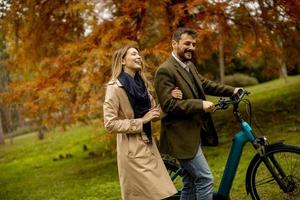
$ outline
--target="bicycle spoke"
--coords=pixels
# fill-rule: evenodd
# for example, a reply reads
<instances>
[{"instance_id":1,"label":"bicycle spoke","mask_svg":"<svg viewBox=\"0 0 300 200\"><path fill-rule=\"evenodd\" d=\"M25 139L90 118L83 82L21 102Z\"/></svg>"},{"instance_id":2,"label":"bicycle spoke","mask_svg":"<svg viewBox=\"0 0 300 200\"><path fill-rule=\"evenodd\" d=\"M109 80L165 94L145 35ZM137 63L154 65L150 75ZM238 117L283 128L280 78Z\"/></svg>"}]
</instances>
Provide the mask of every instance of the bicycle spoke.
<instances>
[{"instance_id":1,"label":"bicycle spoke","mask_svg":"<svg viewBox=\"0 0 300 200\"><path fill-rule=\"evenodd\" d=\"M271 175L271 177L268 177L263 180L260 180L256 182L256 186L259 186L264 184L269 183L276 180L274 180L274 179ZM273 182L275 183L277 182Z\"/></svg>"}]
</instances>

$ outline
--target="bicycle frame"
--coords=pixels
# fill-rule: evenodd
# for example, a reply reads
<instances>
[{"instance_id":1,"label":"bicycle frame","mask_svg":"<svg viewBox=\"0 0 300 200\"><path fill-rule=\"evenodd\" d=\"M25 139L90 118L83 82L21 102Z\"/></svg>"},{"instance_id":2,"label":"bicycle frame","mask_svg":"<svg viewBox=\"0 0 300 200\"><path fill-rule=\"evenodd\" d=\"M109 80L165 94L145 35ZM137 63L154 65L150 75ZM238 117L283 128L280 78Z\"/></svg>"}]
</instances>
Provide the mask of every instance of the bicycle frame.
<instances>
[{"instance_id":1,"label":"bicycle frame","mask_svg":"<svg viewBox=\"0 0 300 200\"><path fill-rule=\"evenodd\" d=\"M241 121L241 131L235 134L229 155L227 160L225 169L222 178L219 188L218 192L214 194L217 197L225 199L228 199L229 195L232 185L237 169L243 151L244 145L248 142L252 142L256 139L252 132L252 128L250 126L247 122L243 121L242 123Z\"/></svg>"}]
</instances>

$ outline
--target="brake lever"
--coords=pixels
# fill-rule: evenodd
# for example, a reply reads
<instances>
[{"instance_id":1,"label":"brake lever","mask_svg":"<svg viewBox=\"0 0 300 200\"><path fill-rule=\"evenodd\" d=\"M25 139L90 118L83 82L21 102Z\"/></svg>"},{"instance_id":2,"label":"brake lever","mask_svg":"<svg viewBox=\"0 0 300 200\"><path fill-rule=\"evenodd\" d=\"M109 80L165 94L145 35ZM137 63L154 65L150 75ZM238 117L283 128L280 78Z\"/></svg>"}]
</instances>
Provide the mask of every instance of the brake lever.
<instances>
[{"instance_id":1,"label":"brake lever","mask_svg":"<svg viewBox=\"0 0 300 200\"><path fill-rule=\"evenodd\" d=\"M219 106L218 108L214 108L213 113L217 111L217 110L221 110L221 108Z\"/></svg>"},{"instance_id":2,"label":"brake lever","mask_svg":"<svg viewBox=\"0 0 300 200\"><path fill-rule=\"evenodd\" d=\"M215 104L215 106L213 110L213 113L216 112L216 111L221 109L220 106L219 102L218 104Z\"/></svg>"},{"instance_id":3,"label":"brake lever","mask_svg":"<svg viewBox=\"0 0 300 200\"><path fill-rule=\"evenodd\" d=\"M224 110L228 108L229 107L228 103L229 101L224 98L221 97L219 100L219 103L215 104L215 107L213 111L214 112L218 110L224 109L222 110Z\"/></svg>"}]
</instances>

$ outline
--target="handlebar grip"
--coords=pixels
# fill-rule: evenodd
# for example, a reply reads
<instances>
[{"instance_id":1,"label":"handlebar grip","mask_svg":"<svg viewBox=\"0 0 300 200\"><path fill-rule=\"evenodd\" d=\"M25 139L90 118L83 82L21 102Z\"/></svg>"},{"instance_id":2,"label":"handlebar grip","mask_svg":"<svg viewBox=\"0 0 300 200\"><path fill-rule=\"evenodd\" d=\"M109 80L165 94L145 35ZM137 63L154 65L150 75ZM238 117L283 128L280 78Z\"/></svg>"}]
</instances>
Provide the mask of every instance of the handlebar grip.
<instances>
[{"instance_id":1,"label":"handlebar grip","mask_svg":"<svg viewBox=\"0 0 300 200\"><path fill-rule=\"evenodd\" d=\"M237 91L237 92L230 97L231 100L234 101L240 101L243 96L246 95L250 94L251 93L246 90L241 88Z\"/></svg>"}]
</instances>

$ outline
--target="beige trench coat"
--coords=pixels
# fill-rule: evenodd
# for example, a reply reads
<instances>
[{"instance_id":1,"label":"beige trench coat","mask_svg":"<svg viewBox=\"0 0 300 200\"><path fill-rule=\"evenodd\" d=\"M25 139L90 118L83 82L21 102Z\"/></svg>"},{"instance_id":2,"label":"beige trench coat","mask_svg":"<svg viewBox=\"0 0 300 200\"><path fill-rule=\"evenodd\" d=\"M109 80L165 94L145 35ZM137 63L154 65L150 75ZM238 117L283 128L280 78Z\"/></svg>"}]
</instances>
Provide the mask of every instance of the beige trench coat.
<instances>
[{"instance_id":1,"label":"beige trench coat","mask_svg":"<svg viewBox=\"0 0 300 200\"><path fill-rule=\"evenodd\" d=\"M122 199L125 200L157 200L166 198L173 195L177 192L167 172L155 143L151 144L146 143L147 138L142 129L143 126L142 119L134 119L134 114L127 95L120 82L118 80L108 82L105 99L103 106L104 112L104 120L105 128L110 132L117 133L117 154L119 178L121 187ZM155 103L151 95L150 94L152 107Z\"/></svg>"}]
</instances>

